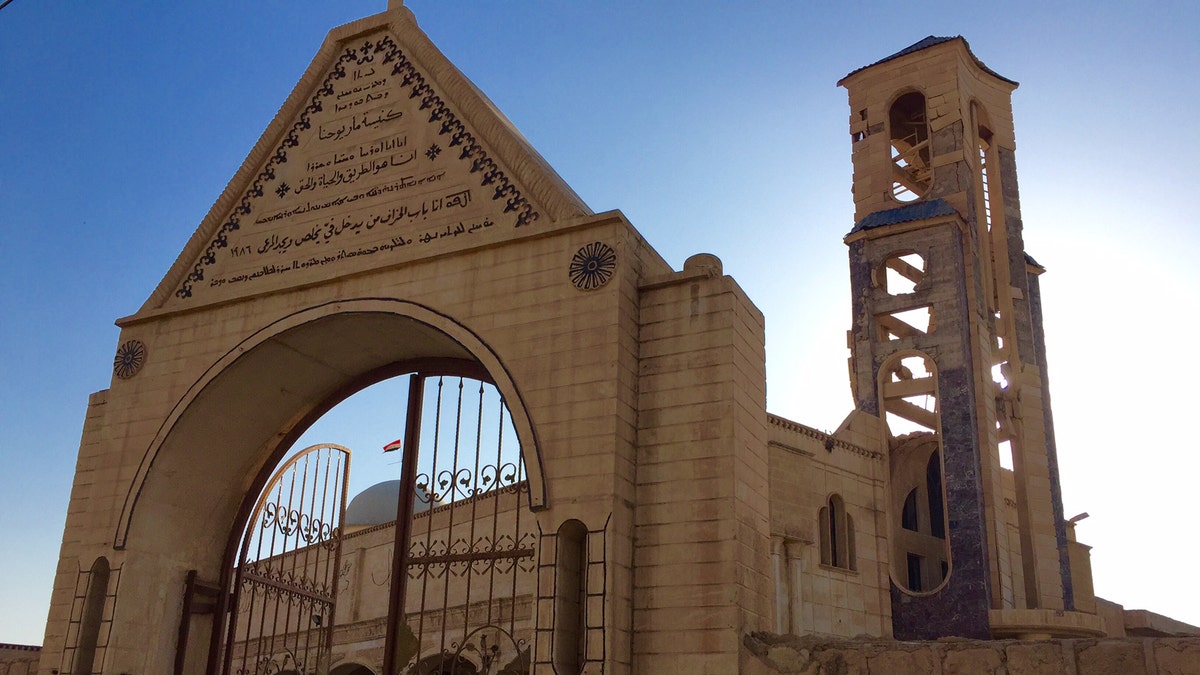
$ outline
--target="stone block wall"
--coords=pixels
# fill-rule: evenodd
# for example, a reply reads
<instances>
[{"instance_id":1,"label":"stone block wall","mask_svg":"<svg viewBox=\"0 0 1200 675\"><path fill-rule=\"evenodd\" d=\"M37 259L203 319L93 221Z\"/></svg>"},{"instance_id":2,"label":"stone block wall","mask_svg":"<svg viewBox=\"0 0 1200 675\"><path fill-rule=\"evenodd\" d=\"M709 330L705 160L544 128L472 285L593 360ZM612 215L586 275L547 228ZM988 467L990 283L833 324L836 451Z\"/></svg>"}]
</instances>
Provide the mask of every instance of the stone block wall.
<instances>
[{"instance_id":1,"label":"stone block wall","mask_svg":"<svg viewBox=\"0 0 1200 675\"><path fill-rule=\"evenodd\" d=\"M0 675L30 675L37 672L41 648L37 646L0 644Z\"/></svg>"},{"instance_id":2,"label":"stone block wall","mask_svg":"<svg viewBox=\"0 0 1200 675\"><path fill-rule=\"evenodd\" d=\"M1142 638L1035 641L990 641L950 639L933 642L859 641L833 641L756 633L746 635L743 641L742 675L771 675L787 673L801 673L808 675L1200 675L1200 638Z\"/></svg>"},{"instance_id":3,"label":"stone block wall","mask_svg":"<svg viewBox=\"0 0 1200 675\"><path fill-rule=\"evenodd\" d=\"M771 528L777 609L775 631L795 633L817 633L848 638L863 635L891 637L891 608L887 600L889 585L886 515L886 464L883 455L786 419L771 416L770 464ZM819 513L834 493L843 499L847 516L853 519L856 554L852 566L833 567L822 562Z\"/></svg>"},{"instance_id":4,"label":"stone block wall","mask_svg":"<svg viewBox=\"0 0 1200 675\"><path fill-rule=\"evenodd\" d=\"M767 512L767 428L762 316L731 278L720 275L719 261L697 255L680 272L649 279L641 286L637 446L638 451L634 557L633 656L635 672L731 673L736 667L740 634L751 626L768 627L772 619Z\"/></svg>"}]
</instances>

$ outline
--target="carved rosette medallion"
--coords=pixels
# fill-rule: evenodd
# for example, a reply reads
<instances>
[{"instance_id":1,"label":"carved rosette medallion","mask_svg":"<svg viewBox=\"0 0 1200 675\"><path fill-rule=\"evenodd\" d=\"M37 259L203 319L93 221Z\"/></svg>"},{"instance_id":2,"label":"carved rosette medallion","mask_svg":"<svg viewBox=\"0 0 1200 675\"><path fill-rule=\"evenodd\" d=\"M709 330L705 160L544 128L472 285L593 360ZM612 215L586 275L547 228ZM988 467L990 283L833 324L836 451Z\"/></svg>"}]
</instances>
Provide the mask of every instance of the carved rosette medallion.
<instances>
[{"instance_id":1,"label":"carved rosette medallion","mask_svg":"<svg viewBox=\"0 0 1200 675\"><path fill-rule=\"evenodd\" d=\"M579 249L574 255L569 266L569 275L572 282L578 289L588 291L598 289L606 284L613 276L616 266L616 252L609 246L600 242L593 242Z\"/></svg>"},{"instance_id":2,"label":"carved rosette medallion","mask_svg":"<svg viewBox=\"0 0 1200 675\"><path fill-rule=\"evenodd\" d=\"M138 340L129 340L119 346L114 359L114 374L121 379L129 379L138 373L144 364L146 356L146 347L144 343Z\"/></svg>"}]
</instances>

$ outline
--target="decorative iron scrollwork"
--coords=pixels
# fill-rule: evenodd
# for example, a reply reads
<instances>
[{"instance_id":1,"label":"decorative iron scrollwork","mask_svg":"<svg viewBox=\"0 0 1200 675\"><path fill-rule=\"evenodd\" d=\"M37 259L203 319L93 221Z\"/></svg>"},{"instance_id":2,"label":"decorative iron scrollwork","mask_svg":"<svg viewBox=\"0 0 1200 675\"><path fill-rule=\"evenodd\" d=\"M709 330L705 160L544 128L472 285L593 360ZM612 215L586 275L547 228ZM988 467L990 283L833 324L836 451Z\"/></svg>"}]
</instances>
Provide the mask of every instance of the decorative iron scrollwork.
<instances>
[{"instance_id":1,"label":"decorative iron scrollwork","mask_svg":"<svg viewBox=\"0 0 1200 675\"><path fill-rule=\"evenodd\" d=\"M493 464L480 466L477 474L466 467L455 469L444 469L436 472L437 479L434 485L429 473L422 473L418 475L416 483L416 498L419 502L433 506L463 499L470 499L481 496L488 492L500 489L516 487L525 481L520 468L514 461L497 465Z\"/></svg>"},{"instance_id":2,"label":"decorative iron scrollwork","mask_svg":"<svg viewBox=\"0 0 1200 675\"><path fill-rule=\"evenodd\" d=\"M482 536L469 541L461 537L450 543L444 540L416 541L411 545L408 560L410 578L462 577L471 574L480 575L490 573L507 574L518 568L524 572L531 572L535 566L534 560L536 537L531 531L514 535Z\"/></svg>"},{"instance_id":3,"label":"decorative iron scrollwork","mask_svg":"<svg viewBox=\"0 0 1200 675\"><path fill-rule=\"evenodd\" d=\"M440 652L411 662L405 670L406 675L523 675L531 672L530 647L528 640L515 638L512 634L500 626L489 624L472 630L461 642L454 641Z\"/></svg>"},{"instance_id":4,"label":"decorative iron scrollwork","mask_svg":"<svg viewBox=\"0 0 1200 675\"><path fill-rule=\"evenodd\" d=\"M266 529L274 528L287 537L296 534L307 544L325 543L333 541L338 535L337 528L297 509L289 509L278 503L269 503L264 506L262 527Z\"/></svg>"}]
</instances>

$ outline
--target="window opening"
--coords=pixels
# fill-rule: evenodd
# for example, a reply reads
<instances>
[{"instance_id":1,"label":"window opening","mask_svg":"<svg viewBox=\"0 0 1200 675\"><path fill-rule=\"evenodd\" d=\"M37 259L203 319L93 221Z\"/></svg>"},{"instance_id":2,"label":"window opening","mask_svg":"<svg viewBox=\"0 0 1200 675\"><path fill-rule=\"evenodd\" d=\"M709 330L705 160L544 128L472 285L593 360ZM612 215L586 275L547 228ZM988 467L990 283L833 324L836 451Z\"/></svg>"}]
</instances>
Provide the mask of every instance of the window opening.
<instances>
[{"instance_id":1,"label":"window opening","mask_svg":"<svg viewBox=\"0 0 1200 675\"><path fill-rule=\"evenodd\" d=\"M950 554L947 537L945 502L940 453L935 435L926 433L912 436L893 452L894 465L892 469L893 489L905 495L903 502L892 502L899 511L898 527L893 524L893 578L905 591L917 593L933 591L942 583L948 575Z\"/></svg>"},{"instance_id":2,"label":"window opening","mask_svg":"<svg viewBox=\"0 0 1200 675\"><path fill-rule=\"evenodd\" d=\"M915 554L909 552L906 556L907 566L908 586L909 590L916 592L923 592L924 588L922 582L921 570L922 564L922 558Z\"/></svg>"},{"instance_id":3,"label":"window opening","mask_svg":"<svg viewBox=\"0 0 1200 675\"><path fill-rule=\"evenodd\" d=\"M1012 470L1014 466L1013 461L1012 446L1011 441L1007 440L998 443L1000 465L1005 469Z\"/></svg>"},{"instance_id":4,"label":"window opening","mask_svg":"<svg viewBox=\"0 0 1200 675\"><path fill-rule=\"evenodd\" d=\"M79 675L89 675L96 671L96 655L98 650L101 625L104 619L106 600L110 574L110 567L106 557L100 556L94 563L88 576L87 587L79 623L78 636L71 673Z\"/></svg>"},{"instance_id":5,"label":"window opening","mask_svg":"<svg viewBox=\"0 0 1200 675\"><path fill-rule=\"evenodd\" d=\"M920 92L910 92L899 97L893 104L889 112L892 170L892 196L899 201L910 202L925 196L932 183L931 157L925 98Z\"/></svg>"},{"instance_id":6,"label":"window opening","mask_svg":"<svg viewBox=\"0 0 1200 675\"><path fill-rule=\"evenodd\" d=\"M907 530L915 532L919 531L917 502L918 496L917 489L913 488L908 494L905 500L902 512L902 527Z\"/></svg>"},{"instance_id":7,"label":"window opening","mask_svg":"<svg viewBox=\"0 0 1200 675\"><path fill-rule=\"evenodd\" d=\"M554 667L557 673L570 674L579 673L585 661L584 653L586 628L587 554L587 529L579 520L568 520L558 529L555 578L556 582L555 597Z\"/></svg>"},{"instance_id":8,"label":"window opening","mask_svg":"<svg viewBox=\"0 0 1200 675\"><path fill-rule=\"evenodd\" d=\"M934 432L938 429L937 418L938 410L934 377L929 366L923 356L909 356L895 362L891 368L883 372L884 377L883 390L885 417L889 432L893 437L914 432Z\"/></svg>"},{"instance_id":9,"label":"window opening","mask_svg":"<svg viewBox=\"0 0 1200 675\"><path fill-rule=\"evenodd\" d=\"M988 172L988 150L990 146L991 133L986 128L980 127L979 132L979 141L978 150L981 182L982 186L982 198L984 210L984 220L988 233L992 228L992 208Z\"/></svg>"},{"instance_id":10,"label":"window opening","mask_svg":"<svg viewBox=\"0 0 1200 675\"><path fill-rule=\"evenodd\" d=\"M910 354L886 362L880 372L882 405L889 435L890 510L892 553L890 557L892 581L904 592L921 593L935 591L945 580L949 572L950 552L941 448L940 419L934 362L924 354Z\"/></svg>"},{"instance_id":11,"label":"window opening","mask_svg":"<svg viewBox=\"0 0 1200 675\"><path fill-rule=\"evenodd\" d=\"M822 563L829 566L850 570L856 570L856 550L854 540L854 529L852 517L846 513L843 499L839 495L833 494L819 513Z\"/></svg>"},{"instance_id":12,"label":"window opening","mask_svg":"<svg viewBox=\"0 0 1200 675\"><path fill-rule=\"evenodd\" d=\"M923 335L932 332L934 325L932 310L931 306L922 306L916 308L894 312L889 314L881 314L876 316L876 320L879 327L881 340L891 341Z\"/></svg>"},{"instance_id":13,"label":"window opening","mask_svg":"<svg viewBox=\"0 0 1200 675\"><path fill-rule=\"evenodd\" d=\"M924 259L917 253L894 254L885 259L881 267L877 269L875 283L891 295L897 295L913 293L926 274L925 263Z\"/></svg>"}]
</instances>

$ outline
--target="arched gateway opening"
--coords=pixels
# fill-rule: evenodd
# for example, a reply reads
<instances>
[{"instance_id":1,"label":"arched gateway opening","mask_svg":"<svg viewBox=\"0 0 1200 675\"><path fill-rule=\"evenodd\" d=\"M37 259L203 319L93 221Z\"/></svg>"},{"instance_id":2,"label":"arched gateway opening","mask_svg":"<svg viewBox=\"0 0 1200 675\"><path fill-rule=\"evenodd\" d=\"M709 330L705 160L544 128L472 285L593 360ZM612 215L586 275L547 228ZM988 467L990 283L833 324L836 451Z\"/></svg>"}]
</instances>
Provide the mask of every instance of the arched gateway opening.
<instances>
[{"instance_id":1,"label":"arched gateway opening","mask_svg":"<svg viewBox=\"0 0 1200 675\"><path fill-rule=\"evenodd\" d=\"M336 589L357 593L355 615L335 619L340 627L382 612L387 619L388 648L376 656L391 669L441 656L452 661L505 658L498 666L528 664L524 603L532 602L532 574L535 524L530 510L544 506L545 496L533 427L513 382L497 356L476 335L448 317L415 304L382 298L332 303L297 312L255 332L211 367L180 400L145 454L115 533L114 547L125 549L145 588L169 587L175 577L189 576L176 646L176 673L257 672L231 663L238 638L230 612L245 584L238 582L243 535L269 480L301 434L323 414L354 393L383 380L408 374L410 397L400 450L404 466L400 502L410 507L395 523L366 532L384 543L363 544L357 560L337 564ZM462 428L463 410L483 406L487 397L499 400L512 442L504 449L504 433ZM386 549L392 571L383 585L368 559ZM285 654L265 654L262 662L295 668ZM305 581L272 592L310 594ZM192 602L195 589L207 589L212 602ZM329 669L329 661L308 660L313 667ZM336 640L337 628L326 625L328 640ZM447 427L443 415L455 415L457 424ZM389 537L408 545L390 546Z\"/></svg>"}]
</instances>

